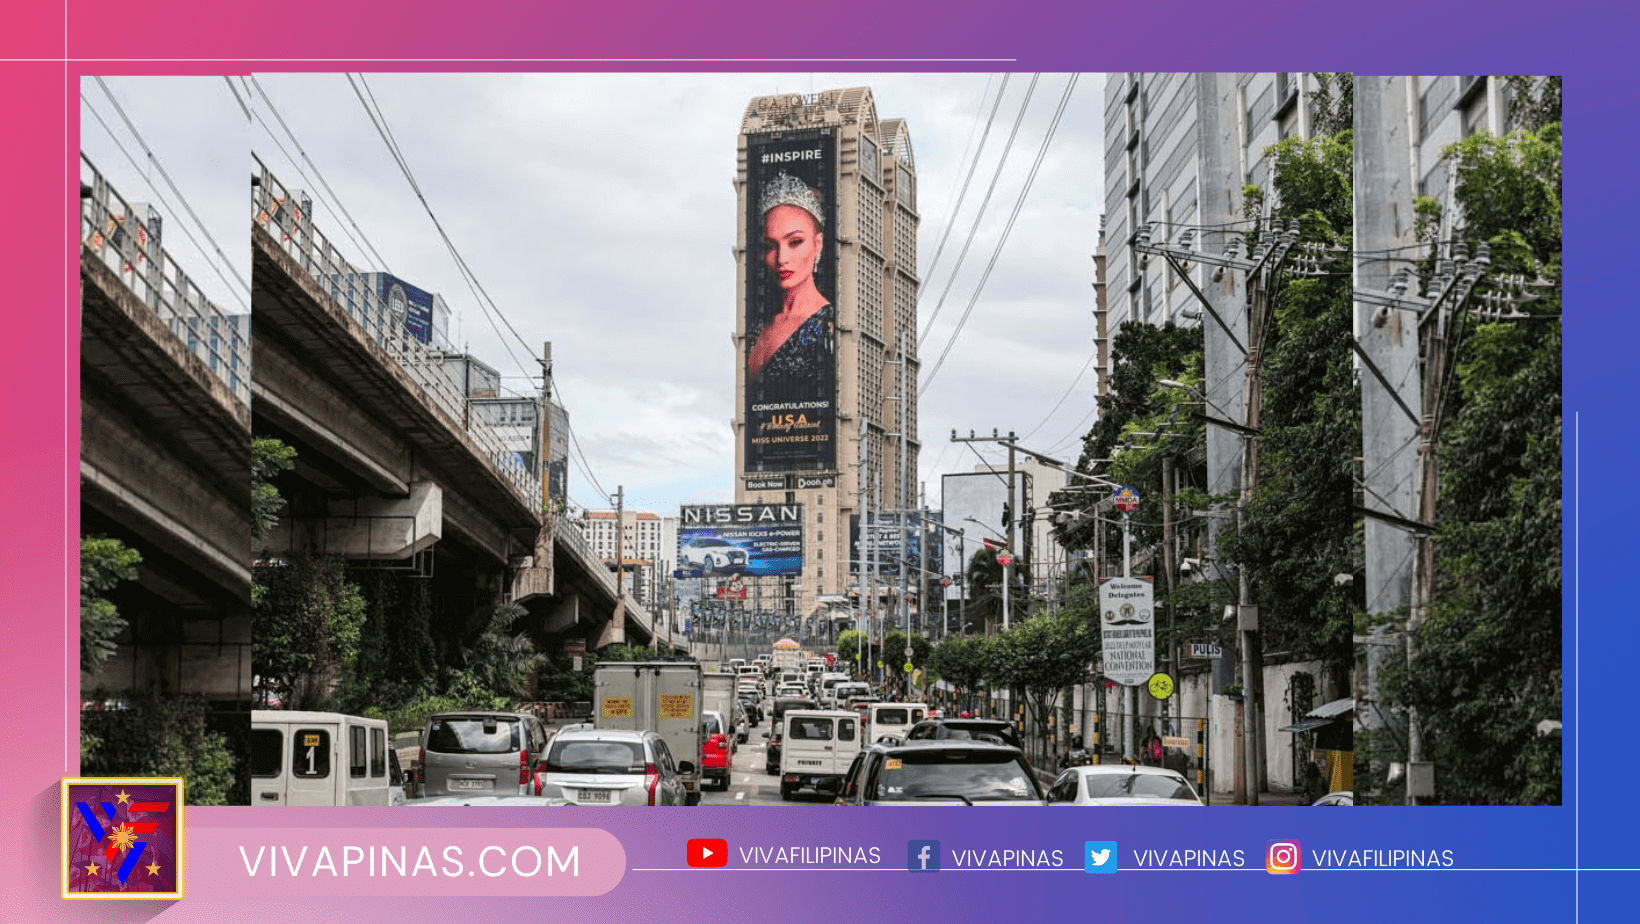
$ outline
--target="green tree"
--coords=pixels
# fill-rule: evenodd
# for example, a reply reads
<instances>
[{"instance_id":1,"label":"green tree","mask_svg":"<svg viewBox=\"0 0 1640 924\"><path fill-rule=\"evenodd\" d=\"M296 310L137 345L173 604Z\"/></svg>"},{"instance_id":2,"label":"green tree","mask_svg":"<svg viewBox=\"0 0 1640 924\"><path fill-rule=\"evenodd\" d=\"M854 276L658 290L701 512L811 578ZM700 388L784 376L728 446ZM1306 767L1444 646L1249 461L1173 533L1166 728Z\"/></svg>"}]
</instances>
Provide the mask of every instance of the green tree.
<instances>
[{"instance_id":1,"label":"green tree","mask_svg":"<svg viewBox=\"0 0 1640 924\"><path fill-rule=\"evenodd\" d=\"M185 795L189 805L225 805L235 790L235 760L226 735L210 730L208 703L198 696L145 694L131 697L128 709L86 710L80 715L82 734L89 734L101 743L91 754L82 753L81 772L88 776L145 776L182 777L186 780Z\"/></svg>"},{"instance_id":2,"label":"green tree","mask_svg":"<svg viewBox=\"0 0 1640 924\"><path fill-rule=\"evenodd\" d=\"M908 660L903 653L908 645L908 635L897 629L886 633L882 647L883 657L891 685L898 690L909 691L910 675L904 671L903 666L909 659L914 669L924 667L934 646L928 639L920 635L909 636L909 645L914 652Z\"/></svg>"},{"instance_id":3,"label":"green tree","mask_svg":"<svg viewBox=\"0 0 1640 924\"><path fill-rule=\"evenodd\" d=\"M1076 614L1063 612L1037 615L985 641L988 676L994 686L1011 688L1022 695L1034 726L1041 735L1039 757L1048 758L1048 744L1044 733L1054 709L1065 689L1087 678L1100 644L1098 632L1092 630L1086 620Z\"/></svg>"},{"instance_id":4,"label":"green tree","mask_svg":"<svg viewBox=\"0 0 1640 924\"><path fill-rule=\"evenodd\" d=\"M1147 501L1128 519L1135 553L1162 542L1163 525L1162 508L1164 459L1172 461L1180 491L1181 506L1207 506L1205 455L1195 448L1202 444L1203 425L1191 419L1187 393L1158 384L1166 378L1194 386L1203 378L1203 344L1201 327L1157 326L1128 322L1121 325L1112 341L1111 393L1098 398L1099 418L1086 436L1077 470L1133 487ZM1120 531L1112 522L1071 515L1053 524L1057 540L1068 549L1090 549L1096 545L1096 530L1102 530L1105 550L1120 550ZM1053 494L1049 506L1070 513L1090 507L1095 499L1080 483Z\"/></svg>"},{"instance_id":5,"label":"green tree","mask_svg":"<svg viewBox=\"0 0 1640 924\"><path fill-rule=\"evenodd\" d=\"M80 668L83 674L96 674L116 650L116 638L126 629L127 621L120 617L114 604L102 596L123 581L135 580L141 559L140 553L126 547L118 539L82 536L80 570Z\"/></svg>"},{"instance_id":6,"label":"green tree","mask_svg":"<svg viewBox=\"0 0 1640 924\"><path fill-rule=\"evenodd\" d=\"M960 694L966 697L977 693L990 669L983 636L970 636L945 639L930 652L928 663L930 668L955 687Z\"/></svg>"},{"instance_id":7,"label":"green tree","mask_svg":"<svg viewBox=\"0 0 1640 924\"><path fill-rule=\"evenodd\" d=\"M253 596L253 672L257 678L257 696L265 703L270 695L277 695L285 708L316 709L331 701L332 689L353 667L358 654L365 607L360 589L349 579L342 558L299 555L282 564L263 564L254 569L253 581L262 590Z\"/></svg>"},{"instance_id":8,"label":"green tree","mask_svg":"<svg viewBox=\"0 0 1640 924\"><path fill-rule=\"evenodd\" d=\"M518 603L504 603L494 609L482 632L464 654L465 666L480 686L497 695L515 699L524 697L530 675L544 659L527 635L521 632L514 634L511 630L528 611ZM637 647L635 653L641 653L637 660L647 660L652 653L648 647Z\"/></svg>"},{"instance_id":9,"label":"green tree","mask_svg":"<svg viewBox=\"0 0 1640 924\"><path fill-rule=\"evenodd\" d=\"M853 665L859 670L864 671L874 667L881 646L874 645L868 634L854 629L848 629L838 633L836 643L839 660ZM861 651L865 656L861 659Z\"/></svg>"},{"instance_id":10,"label":"green tree","mask_svg":"<svg viewBox=\"0 0 1640 924\"><path fill-rule=\"evenodd\" d=\"M264 539L276 523L286 503L272 480L280 473L294 468L297 451L279 440L271 438L254 438L252 442L252 495L253 537L257 541Z\"/></svg>"},{"instance_id":11,"label":"green tree","mask_svg":"<svg viewBox=\"0 0 1640 924\"><path fill-rule=\"evenodd\" d=\"M1353 308L1350 278L1342 274L1297 279L1282 273L1263 296L1269 304L1266 357L1261 372L1257 476L1240 533L1225 544L1231 558L1249 568L1254 598L1259 604L1265 650L1287 651L1294 660L1322 659L1330 668L1331 694L1348 695L1343 679L1353 663L1353 635L1365 581L1338 582L1335 575L1363 573L1364 554L1354 504L1355 459L1360 453L1360 395L1355 385L1351 339ZM1351 132L1309 139L1289 138L1268 149L1274 164L1272 185L1281 206L1272 223L1300 222L1300 241L1349 251L1353 212Z\"/></svg>"},{"instance_id":12,"label":"green tree","mask_svg":"<svg viewBox=\"0 0 1640 924\"><path fill-rule=\"evenodd\" d=\"M1353 129L1353 72L1335 73L1314 73L1310 75L1318 87L1309 93L1309 101L1313 109L1312 124L1314 134L1318 136L1334 136Z\"/></svg>"},{"instance_id":13,"label":"green tree","mask_svg":"<svg viewBox=\"0 0 1640 924\"><path fill-rule=\"evenodd\" d=\"M383 570L365 572L359 588L365 602L365 619L360 631L359 653L349 677L343 708L359 710L373 704L394 704L409 701L433 686L439 670L436 644L432 634L430 581L400 572Z\"/></svg>"},{"instance_id":14,"label":"green tree","mask_svg":"<svg viewBox=\"0 0 1640 924\"><path fill-rule=\"evenodd\" d=\"M980 624L996 627L1003 625L1005 567L997 562L997 551L982 548L971 557L966 574L970 595L966 606L970 617L979 617ZM1014 565L1013 585L1009 590L1007 602L1009 624L1019 621L1029 613L1030 601L1026 590L1030 585L1029 569L1016 557Z\"/></svg>"},{"instance_id":15,"label":"green tree","mask_svg":"<svg viewBox=\"0 0 1640 924\"><path fill-rule=\"evenodd\" d=\"M1486 323L1466 314L1455 319L1450 339L1456 372L1441 428L1435 594L1425 622L1416 629L1416 657L1402 672L1386 676L1386 697L1399 705L1416 706L1427 758L1435 762L1437 802L1469 804L1559 804L1562 796L1560 740L1537 736L1537 722L1561 719L1563 674L1560 661L1562 612L1561 197L1561 124L1548 122L1504 136L1475 135L1446 150L1456 166L1456 200L1466 223L1461 235L1467 243L1489 242L1492 262L1487 280L1509 275L1544 281L1538 299L1521 305L1528 319ZM1558 116L1558 82L1543 89L1554 98L1522 102L1527 111Z\"/></svg>"}]
</instances>

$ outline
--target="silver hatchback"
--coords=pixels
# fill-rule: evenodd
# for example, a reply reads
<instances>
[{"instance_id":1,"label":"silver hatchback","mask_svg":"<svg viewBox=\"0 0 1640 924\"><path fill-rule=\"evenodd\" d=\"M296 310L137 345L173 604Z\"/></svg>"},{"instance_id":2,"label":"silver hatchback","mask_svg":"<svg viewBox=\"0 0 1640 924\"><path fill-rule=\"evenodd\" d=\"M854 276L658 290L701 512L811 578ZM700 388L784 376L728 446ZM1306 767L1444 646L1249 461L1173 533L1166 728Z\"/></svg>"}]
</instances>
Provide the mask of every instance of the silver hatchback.
<instances>
[{"instance_id":1,"label":"silver hatchback","mask_svg":"<svg viewBox=\"0 0 1640 924\"><path fill-rule=\"evenodd\" d=\"M535 768L536 793L545 797L560 798L574 805L621 805L638 806L687 805L687 794L682 775L694 772L694 761L675 761L664 740L655 732L607 729L586 729L561 732L551 740L544 759Z\"/></svg>"}]
</instances>

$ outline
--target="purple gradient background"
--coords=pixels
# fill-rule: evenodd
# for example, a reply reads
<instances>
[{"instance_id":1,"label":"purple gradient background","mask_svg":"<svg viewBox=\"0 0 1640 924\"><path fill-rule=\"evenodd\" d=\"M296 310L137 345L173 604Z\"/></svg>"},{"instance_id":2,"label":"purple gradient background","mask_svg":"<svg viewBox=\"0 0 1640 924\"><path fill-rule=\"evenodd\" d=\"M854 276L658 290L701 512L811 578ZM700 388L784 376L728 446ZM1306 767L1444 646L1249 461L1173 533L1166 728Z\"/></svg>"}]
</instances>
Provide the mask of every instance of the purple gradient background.
<instances>
[{"instance_id":1,"label":"purple gradient background","mask_svg":"<svg viewBox=\"0 0 1640 924\"><path fill-rule=\"evenodd\" d=\"M1590 0L1556 4L1204 2L988 4L835 2L797 8L748 3L603 2L555 12L526 2L334 4L306 0L242 8L191 0L145 6L90 0L53 7L10 5L0 17L0 111L5 112L8 222L0 223L0 265L6 273L2 504L8 519L0 538L8 664L0 682L11 728L0 788L23 817L0 919L222 921L239 911L263 920L383 922L460 913L566 914L589 919L726 920L737 917L835 921L853 914L951 920L994 920L1017 910L1102 916L1175 915L1204 920L1264 920L1294 915L1373 922L1389 915L1491 921L1556 921L1631 905L1627 887L1640 860L1631 829L1630 771L1637 758L1627 683L1634 633L1617 631L1635 609L1625 581L1640 505L1628 479L1638 442L1632 397L1639 313L1617 284L1638 182L1617 135L1636 120L1628 69L1631 33ZM76 697L77 374L76 171L78 77L83 74L340 70L840 70L1352 70L1363 73L1564 73L1573 132L1565 201L1573 252L1566 295L1566 624L1566 807L1553 809L1375 808L1343 813L1271 808L1182 813L1033 811L841 813L792 808L672 810L636 815L553 812L553 826L599 825L621 839L632 867L679 867L688 836L720 836L737 845L874 844L893 868L907 839L940 839L944 847L1060 848L1073 858L1085 839L1119 841L1125 868L1116 876L1052 873L941 874L940 889L896 873L630 872L611 894L597 899L491 899L428 905L425 899L304 900L242 907L194 879L180 903L67 903L58 898L58 779L78 773ZM1265 843L1284 837L1313 848L1452 848L1461 871L1268 876L1259 870ZM438 825L422 811L194 808L187 813L189 829ZM1134 847L1244 849L1249 872L1139 873L1126 868ZM1579 678L1587 677L1597 795L1588 812L1578 811ZM485 825L530 824L533 815L504 810L481 817ZM443 824L475 824L464 811ZM1579 521L1585 493L1592 520Z\"/></svg>"}]
</instances>

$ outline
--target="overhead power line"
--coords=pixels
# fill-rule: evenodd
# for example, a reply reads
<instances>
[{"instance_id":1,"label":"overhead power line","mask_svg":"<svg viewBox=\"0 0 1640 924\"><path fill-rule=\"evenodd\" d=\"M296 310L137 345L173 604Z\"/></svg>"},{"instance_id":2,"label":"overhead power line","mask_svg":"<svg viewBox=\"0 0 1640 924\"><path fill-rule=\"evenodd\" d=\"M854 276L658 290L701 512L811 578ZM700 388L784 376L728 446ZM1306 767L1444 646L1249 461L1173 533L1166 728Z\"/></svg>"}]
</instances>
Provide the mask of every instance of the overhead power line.
<instances>
[{"instance_id":1,"label":"overhead power line","mask_svg":"<svg viewBox=\"0 0 1640 924\"><path fill-rule=\"evenodd\" d=\"M305 181L310 182L302 166L305 162L312 169L318 183L325 192L328 201L346 222L340 228L357 249L361 263L371 261L382 271L390 271L389 265L369 240L303 147L272 101L270 96L253 74L249 82L298 152L300 160L291 156L270 126L256 113L256 118L270 138Z\"/></svg>"},{"instance_id":2,"label":"overhead power line","mask_svg":"<svg viewBox=\"0 0 1640 924\"><path fill-rule=\"evenodd\" d=\"M985 195L973 220L963 246L951 271L928 323L919 339L918 345L920 354L922 342L927 338L932 328L933 319L938 316L964 262L969 249L978 231L992 195L1002 175L1014 142L1024 119L1040 74L1033 75L1000 158L998 162Z\"/></svg>"},{"instance_id":3,"label":"overhead power line","mask_svg":"<svg viewBox=\"0 0 1640 924\"><path fill-rule=\"evenodd\" d=\"M531 349L491 298L443 227L415 178L406 158L393 137L385 115L376 101L363 74L358 74L358 82L354 83L354 75L348 74L348 79L371 121L407 180L421 205L428 215L478 304L480 310L515 365L528 377L529 371L513 351L506 336L497 324L497 321L528 354Z\"/></svg>"},{"instance_id":4,"label":"overhead power line","mask_svg":"<svg viewBox=\"0 0 1640 924\"><path fill-rule=\"evenodd\" d=\"M938 360L919 386L919 396L925 392L942 366L961 333L987 282L1006 244L1012 229L1023 207L1073 93L1079 75L1073 74L1068 82L1037 155L991 257L956 328L953 332Z\"/></svg>"},{"instance_id":5,"label":"overhead power line","mask_svg":"<svg viewBox=\"0 0 1640 924\"><path fill-rule=\"evenodd\" d=\"M185 223L178 221L178 227L222 280L230 294L241 306L249 310L243 294L250 292L250 287L233 263L229 261L203 221L199 219L185 196L172 179L156 154L152 151L107 84L101 77L94 77L95 81L105 94L127 129L143 152L149 164L153 166L181 205L182 210L209 244L209 251L194 237ZM87 97L82 93L81 98L87 109L143 179L158 201L175 215L177 211L147 176L147 172L138 164L118 136L96 110ZM235 277L230 281L223 272L223 266Z\"/></svg>"},{"instance_id":6,"label":"overhead power line","mask_svg":"<svg viewBox=\"0 0 1640 924\"><path fill-rule=\"evenodd\" d=\"M939 262L951 233L955 226L963 202L984 151L985 144L1000 107L1010 75L1004 74L984 129L953 207L950 211L947 222L927 271L927 277L931 280L935 277ZM929 319L919 340L919 348L938 314L939 306ZM1031 96L1027 93L1026 104ZM1021 115L1025 109L1022 103ZM1007 159L1005 149L1003 159ZM939 304L943 305L943 296ZM1018 122L1015 127L1017 133Z\"/></svg>"}]
</instances>

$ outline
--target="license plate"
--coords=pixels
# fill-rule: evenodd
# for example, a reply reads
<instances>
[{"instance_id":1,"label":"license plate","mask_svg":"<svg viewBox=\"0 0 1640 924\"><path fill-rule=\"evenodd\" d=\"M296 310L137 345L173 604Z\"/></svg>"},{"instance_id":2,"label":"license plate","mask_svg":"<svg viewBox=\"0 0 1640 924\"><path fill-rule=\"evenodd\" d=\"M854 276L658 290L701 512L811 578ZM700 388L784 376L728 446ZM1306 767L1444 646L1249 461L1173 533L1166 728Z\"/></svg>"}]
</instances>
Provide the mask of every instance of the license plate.
<instances>
[{"instance_id":1,"label":"license plate","mask_svg":"<svg viewBox=\"0 0 1640 924\"><path fill-rule=\"evenodd\" d=\"M465 779L455 781L457 789L472 790L483 789L487 788L485 781L481 780Z\"/></svg>"},{"instance_id":2,"label":"license plate","mask_svg":"<svg viewBox=\"0 0 1640 924\"><path fill-rule=\"evenodd\" d=\"M610 803L612 794L609 790L591 790L581 789L577 791L577 801L583 803Z\"/></svg>"}]
</instances>

